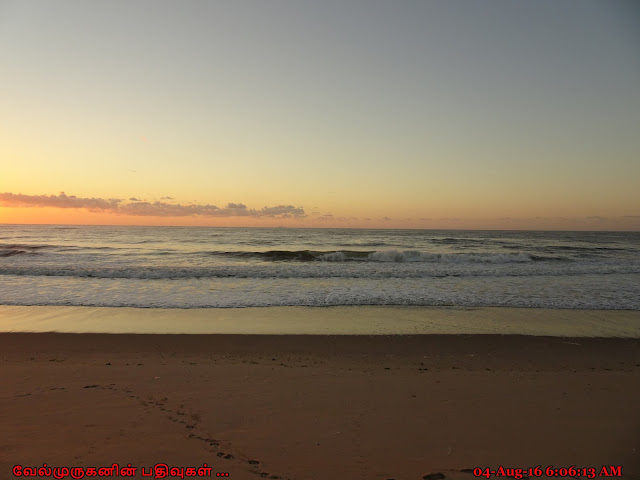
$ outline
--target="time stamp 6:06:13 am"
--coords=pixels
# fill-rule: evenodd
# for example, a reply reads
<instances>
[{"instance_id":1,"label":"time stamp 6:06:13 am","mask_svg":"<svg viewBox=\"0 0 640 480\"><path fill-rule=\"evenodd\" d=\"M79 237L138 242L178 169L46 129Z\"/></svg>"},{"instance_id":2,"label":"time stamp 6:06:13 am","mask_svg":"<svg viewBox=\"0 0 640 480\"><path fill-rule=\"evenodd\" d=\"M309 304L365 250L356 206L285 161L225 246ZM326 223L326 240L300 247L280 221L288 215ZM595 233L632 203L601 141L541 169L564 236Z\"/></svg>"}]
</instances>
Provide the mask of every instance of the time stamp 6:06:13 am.
<instances>
[{"instance_id":1,"label":"time stamp 6:06:13 am","mask_svg":"<svg viewBox=\"0 0 640 480\"><path fill-rule=\"evenodd\" d=\"M559 478L567 477L574 478L586 478L591 479L603 477L622 477L622 465L612 466L604 465L600 467L579 467L575 466L563 467L558 467L551 465L544 467L539 465L535 467L523 468L515 468L500 466L495 469L487 468L473 468L473 476L480 477L491 478L491 476L498 477L510 477L516 479L521 479L527 477L536 477Z\"/></svg>"}]
</instances>

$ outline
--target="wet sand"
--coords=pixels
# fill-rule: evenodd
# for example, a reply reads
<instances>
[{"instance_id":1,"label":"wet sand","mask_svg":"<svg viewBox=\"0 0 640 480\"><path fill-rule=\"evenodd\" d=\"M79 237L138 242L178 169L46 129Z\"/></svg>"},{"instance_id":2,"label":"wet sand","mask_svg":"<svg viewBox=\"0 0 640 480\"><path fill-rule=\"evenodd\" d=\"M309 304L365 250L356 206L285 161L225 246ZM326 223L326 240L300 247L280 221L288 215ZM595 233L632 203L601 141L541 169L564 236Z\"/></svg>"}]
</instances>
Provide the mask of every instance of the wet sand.
<instances>
[{"instance_id":1,"label":"wet sand","mask_svg":"<svg viewBox=\"0 0 640 480\"><path fill-rule=\"evenodd\" d=\"M585 338L503 335L131 335L36 333L4 333L0 337L0 478L14 478L10 471L15 464L34 466L110 466L113 462L148 468L157 463L197 468L205 464L234 478L415 480L439 473L450 479L478 478L461 470L490 467L595 467L621 465L624 478L640 478L640 338Z\"/></svg>"},{"instance_id":2,"label":"wet sand","mask_svg":"<svg viewBox=\"0 0 640 480\"><path fill-rule=\"evenodd\" d=\"M293 334L338 335L414 335L437 334L500 334L545 336L608 337L640 338L640 311L620 310L583 310L489 307L356 306L312 307L203 308L177 309L111 307L43 306L16 306L0 305L0 332L116 333L195 334L253 334L270 335Z\"/></svg>"}]
</instances>

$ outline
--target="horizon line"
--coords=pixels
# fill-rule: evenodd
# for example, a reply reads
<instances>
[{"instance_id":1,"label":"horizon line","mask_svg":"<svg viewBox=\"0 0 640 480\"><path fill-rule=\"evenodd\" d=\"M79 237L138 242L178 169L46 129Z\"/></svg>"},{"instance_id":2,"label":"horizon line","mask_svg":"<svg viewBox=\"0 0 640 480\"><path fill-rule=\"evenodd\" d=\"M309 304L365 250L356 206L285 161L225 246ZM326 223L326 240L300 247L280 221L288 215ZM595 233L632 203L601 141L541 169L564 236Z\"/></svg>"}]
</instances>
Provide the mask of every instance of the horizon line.
<instances>
[{"instance_id":1,"label":"horizon line","mask_svg":"<svg viewBox=\"0 0 640 480\"><path fill-rule=\"evenodd\" d=\"M408 227L402 228L378 227L380 228L368 227L312 227L290 226L232 226L210 225L141 225L119 224L70 224L48 223L0 223L0 226L57 226L80 227L117 227L172 228L219 228L242 229L261 229L322 230L411 230L434 231L484 231L507 232L559 232L582 233L640 233L640 230L574 230L570 229L564 230L540 229L508 229L476 228L472 229L468 228L414 228Z\"/></svg>"}]
</instances>

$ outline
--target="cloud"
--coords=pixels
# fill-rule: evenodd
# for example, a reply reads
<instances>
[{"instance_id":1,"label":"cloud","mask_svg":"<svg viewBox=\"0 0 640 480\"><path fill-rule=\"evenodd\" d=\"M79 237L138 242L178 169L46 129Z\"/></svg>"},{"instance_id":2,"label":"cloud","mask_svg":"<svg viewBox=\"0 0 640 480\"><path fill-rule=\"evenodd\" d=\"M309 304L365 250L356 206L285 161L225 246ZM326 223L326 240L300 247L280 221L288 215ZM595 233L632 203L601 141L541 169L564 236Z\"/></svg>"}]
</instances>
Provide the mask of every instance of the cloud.
<instances>
[{"instance_id":1,"label":"cloud","mask_svg":"<svg viewBox=\"0 0 640 480\"><path fill-rule=\"evenodd\" d=\"M130 197L128 204L119 199L81 198L74 196L69 196L62 192L58 195L28 195L8 193L0 193L0 205L14 207L42 207L88 209L92 211L100 211L119 215L142 216L175 217L195 216L214 217L235 217L239 216L256 217L300 218L306 216L303 208L290 205L279 205L272 207L266 206L259 210L251 209L241 203L230 203L221 208L215 205L203 204L188 204L170 203L158 201L152 203L140 200L135 197Z\"/></svg>"},{"instance_id":2,"label":"cloud","mask_svg":"<svg viewBox=\"0 0 640 480\"><path fill-rule=\"evenodd\" d=\"M0 193L0 203L6 206L23 207L43 207L66 208L86 208L92 210L112 210L117 209L121 200L117 199L85 198L66 195L63 191L58 195L28 195L8 193Z\"/></svg>"},{"instance_id":3,"label":"cloud","mask_svg":"<svg viewBox=\"0 0 640 480\"><path fill-rule=\"evenodd\" d=\"M162 217L179 216L219 216L220 209L216 206L212 205L191 205L171 204L164 202L133 202L128 204L120 206L115 213L119 214L137 216L158 216Z\"/></svg>"},{"instance_id":4,"label":"cloud","mask_svg":"<svg viewBox=\"0 0 640 480\"><path fill-rule=\"evenodd\" d=\"M317 217L318 220L328 222L346 222L355 221L359 219L357 217L353 217L335 216L330 213L328 213Z\"/></svg>"},{"instance_id":5,"label":"cloud","mask_svg":"<svg viewBox=\"0 0 640 480\"><path fill-rule=\"evenodd\" d=\"M169 196L164 196L159 199L163 200L174 200L174 198Z\"/></svg>"},{"instance_id":6,"label":"cloud","mask_svg":"<svg viewBox=\"0 0 640 480\"><path fill-rule=\"evenodd\" d=\"M606 217L596 216L587 216L586 218L588 219L602 221L602 220L606 220Z\"/></svg>"},{"instance_id":7,"label":"cloud","mask_svg":"<svg viewBox=\"0 0 640 480\"><path fill-rule=\"evenodd\" d=\"M274 207L264 207L254 216L269 216L267 217L282 216L288 217L290 216L297 217L301 217L305 216L304 209L299 207L295 207L291 205L279 205Z\"/></svg>"},{"instance_id":8,"label":"cloud","mask_svg":"<svg viewBox=\"0 0 640 480\"><path fill-rule=\"evenodd\" d=\"M227 206L228 209L245 209L247 208L244 204L240 203L236 204L234 203L229 203Z\"/></svg>"}]
</instances>

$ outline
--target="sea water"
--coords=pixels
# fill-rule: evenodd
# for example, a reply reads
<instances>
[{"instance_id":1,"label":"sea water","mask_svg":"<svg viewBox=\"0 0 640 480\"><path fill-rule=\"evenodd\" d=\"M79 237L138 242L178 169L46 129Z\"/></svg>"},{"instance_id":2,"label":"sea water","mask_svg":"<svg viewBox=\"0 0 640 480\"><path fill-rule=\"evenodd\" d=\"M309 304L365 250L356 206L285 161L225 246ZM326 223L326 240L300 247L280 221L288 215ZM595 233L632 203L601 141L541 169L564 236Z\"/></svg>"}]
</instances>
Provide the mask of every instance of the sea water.
<instances>
[{"instance_id":1,"label":"sea water","mask_svg":"<svg viewBox=\"0 0 640 480\"><path fill-rule=\"evenodd\" d=\"M585 309L615 309L640 310L640 232L575 232L252 228L108 226L0 225L0 304L178 308L229 307L387 305L485 307L494 306Z\"/></svg>"}]
</instances>

